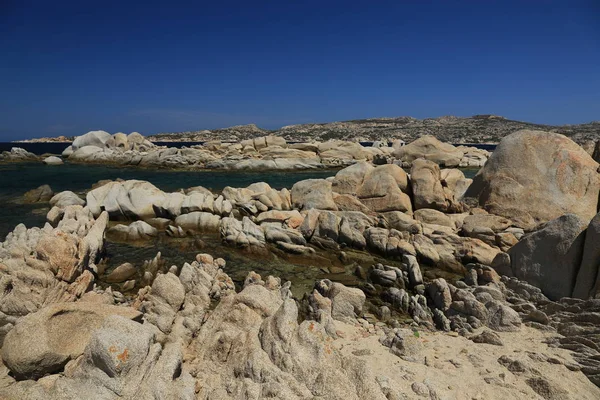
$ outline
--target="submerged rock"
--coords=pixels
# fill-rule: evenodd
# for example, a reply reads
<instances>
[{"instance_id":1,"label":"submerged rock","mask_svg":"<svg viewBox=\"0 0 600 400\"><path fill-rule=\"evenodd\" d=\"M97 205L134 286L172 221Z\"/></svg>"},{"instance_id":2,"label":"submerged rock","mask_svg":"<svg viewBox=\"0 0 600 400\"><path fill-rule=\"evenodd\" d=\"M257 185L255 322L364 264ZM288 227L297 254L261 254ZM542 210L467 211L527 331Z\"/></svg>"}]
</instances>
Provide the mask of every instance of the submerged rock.
<instances>
[{"instance_id":1,"label":"submerged rock","mask_svg":"<svg viewBox=\"0 0 600 400\"><path fill-rule=\"evenodd\" d=\"M147 223L143 221L136 221L128 225L118 224L108 229L107 234L111 236L113 239L121 241L140 241L147 240L158 235L158 230Z\"/></svg>"},{"instance_id":2,"label":"submerged rock","mask_svg":"<svg viewBox=\"0 0 600 400\"><path fill-rule=\"evenodd\" d=\"M64 163L62 159L58 157L54 156L50 156L46 158L42 161L47 165L61 165Z\"/></svg>"},{"instance_id":3,"label":"submerged rock","mask_svg":"<svg viewBox=\"0 0 600 400\"><path fill-rule=\"evenodd\" d=\"M49 185L46 184L39 187L31 190L27 192L23 195L23 200L25 203L29 203L48 202L54 195L54 193Z\"/></svg>"}]
</instances>

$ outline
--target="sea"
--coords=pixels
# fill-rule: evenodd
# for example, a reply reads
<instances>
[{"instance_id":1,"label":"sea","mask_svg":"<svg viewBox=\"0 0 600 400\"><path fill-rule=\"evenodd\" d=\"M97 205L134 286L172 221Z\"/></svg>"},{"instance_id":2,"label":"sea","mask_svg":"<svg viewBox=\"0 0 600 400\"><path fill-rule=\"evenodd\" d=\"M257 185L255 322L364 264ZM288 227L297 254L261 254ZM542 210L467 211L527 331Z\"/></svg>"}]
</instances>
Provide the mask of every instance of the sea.
<instances>
[{"instance_id":1,"label":"sea","mask_svg":"<svg viewBox=\"0 0 600 400\"><path fill-rule=\"evenodd\" d=\"M206 170L190 171L142 168L70 163L66 159L65 164L58 166L48 166L40 162L0 164L0 242L21 222L28 228L44 225L49 208L48 204L23 204L22 199L24 193L45 184L49 185L55 193L68 189L84 197L94 183L107 179L135 179L148 181L164 191L174 191L195 186L204 186L217 194L226 186L245 187L256 182L266 182L275 189L290 188L298 181L306 179L325 178L335 175L337 170L278 171L224 171ZM124 262L140 263L152 258L160 251L166 263L179 265L192 261L196 253L205 252L226 259L228 267L226 271L238 283L243 282L246 272L253 270L264 275L272 274L294 282L293 291L295 295L300 296L309 291L315 279L327 278L350 285L358 282L350 269L333 256L317 256L309 259L274 251L267 254L253 254L222 245L218 237L208 234L174 240L163 235L150 242L134 245L107 241L106 246L107 269L111 269ZM0 151L8 150L12 147L21 147L38 155L50 153L59 154L69 145L64 143L0 143ZM371 261L360 253L357 258L366 268ZM477 169L464 169L467 178L475 175ZM181 147L196 144L178 142L167 145Z\"/></svg>"}]
</instances>

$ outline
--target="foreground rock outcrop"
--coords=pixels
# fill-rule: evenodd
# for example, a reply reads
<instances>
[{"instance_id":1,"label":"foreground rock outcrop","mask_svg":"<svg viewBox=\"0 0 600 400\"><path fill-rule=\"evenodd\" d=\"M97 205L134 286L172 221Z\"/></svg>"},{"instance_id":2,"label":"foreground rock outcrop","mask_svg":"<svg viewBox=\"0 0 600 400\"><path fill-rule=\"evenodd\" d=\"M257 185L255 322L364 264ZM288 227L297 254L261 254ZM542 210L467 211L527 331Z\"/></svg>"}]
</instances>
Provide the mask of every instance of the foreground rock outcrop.
<instances>
[{"instance_id":1,"label":"foreground rock outcrop","mask_svg":"<svg viewBox=\"0 0 600 400\"><path fill-rule=\"evenodd\" d=\"M510 259L510 269L500 270L504 274L518 277L538 287L552 300L558 300L563 297L571 297L586 299L600 296L600 259L598 247L598 235L600 216L599 212L588 225L575 214L567 214L545 224L538 230L526 235L507 252Z\"/></svg>"},{"instance_id":2,"label":"foreground rock outcrop","mask_svg":"<svg viewBox=\"0 0 600 400\"><path fill-rule=\"evenodd\" d=\"M521 317L507 305L506 296L513 291L499 282L458 288L442 280L432 283L430 308L424 296L415 294L408 302L414 321L413 328L392 328L365 320L365 296L361 290L328 281L317 281L313 293L302 301L291 298L290 285L270 276L264 279L256 273L248 274L242 290L236 293L233 282L223 271L224 261L200 253L193 262L160 273L132 298L118 305L109 291L90 287L77 302L49 305L20 319L8 333L0 352L0 396L7 399L77 399L83 397L109 399L227 399L250 398L301 399L383 399L419 396L461 398L465 394L492 399L515 398L553 395L562 398L597 398L600 389L585 379L567 351L558 346L548 347L542 342L556 343L550 333L521 326ZM482 341L427 331L427 319L441 321L447 314L453 322L446 327L474 337L481 331ZM499 333L493 334L479 328L485 324ZM36 338L24 333L38 331Z\"/></svg>"}]
</instances>

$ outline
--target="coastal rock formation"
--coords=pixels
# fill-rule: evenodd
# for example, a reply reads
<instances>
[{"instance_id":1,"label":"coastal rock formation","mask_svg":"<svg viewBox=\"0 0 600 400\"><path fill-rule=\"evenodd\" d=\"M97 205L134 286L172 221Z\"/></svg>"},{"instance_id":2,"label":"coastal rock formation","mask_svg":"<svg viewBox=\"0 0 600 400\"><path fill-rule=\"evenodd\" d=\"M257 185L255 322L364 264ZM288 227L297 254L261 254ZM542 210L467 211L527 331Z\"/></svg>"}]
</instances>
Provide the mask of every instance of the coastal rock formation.
<instances>
[{"instance_id":1,"label":"coastal rock formation","mask_svg":"<svg viewBox=\"0 0 600 400\"><path fill-rule=\"evenodd\" d=\"M0 246L0 357L0 398L79 398L82 394L102 398L232 398L269 396L273 398L398 398L407 393L449 396L457 391L487 398L531 397L548 392L595 398L600 392L582 373L595 380L598 374L593 327L597 312L595 303L569 299L554 303L537 288L515 278L500 277L490 266L508 256L508 270L520 259L514 254L529 254L529 260L518 265L541 265L550 258L561 259L562 270L544 270L568 283L568 274L594 275L595 270L572 267L575 258L561 253L573 247L585 225L577 216L566 216L527 236L511 220L476 208L461 213L418 207L412 214L386 197L389 192L405 194L411 206L416 192L425 198L431 194L415 185L416 178L392 164L368 168L353 165L333 179L301 182L295 190L275 190L265 183L256 183L244 188L227 188L220 194L198 187L167 194L146 181L109 181L89 191L84 205L67 205L77 195L65 192L55 200L54 226L28 229L19 225ZM225 261L200 253L193 262L170 266L158 257L141 265L125 263L106 271L100 262L105 234L130 241L166 232L178 237L203 232L215 232L228 244L250 250L268 251L269 246L310 257L322 248L329 252L363 248L395 262L356 267L353 287L328 279L319 279L303 299L291 297L290 283L251 272L237 282L242 289L237 294L232 279L223 272ZM460 184L461 176L421 159L414 168L423 162L438 172L427 183L440 188L445 202ZM364 204L368 211L339 211L334 194ZM370 200L381 198L393 205L380 213ZM336 209L322 209L322 196L330 196ZM518 236L521 240L507 254L501 249ZM574 362L566 349L575 350L579 365ZM581 240L581 259L586 252L587 243ZM21 332L40 332L36 340ZM122 222L108 229L109 218Z\"/></svg>"},{"instance_id":2,"label":"coastal rock formation","mask_svg":"<svg viewBox=\"0 0 600 400\"><path fill-rule=\"evenodd\" d=\"M111 135L107 132L103 131L91 131L75 138L71 146L72 150L75 151L87 146L91 146L100 148L104 147L106 142L110 139Z\"/></svg>"},{"instance_id":3,"label":"coastal rock formation","mask_svg":"<svg viewBox=\"0 0 600 400\"><path fill-rule=\"evenodd\" d=\"M507 251L510 258L510 269L498 269L504 274L518 277L540 288L544 294L554 301L564 297L571 297L585 299L597 297L600 293L599 275L600 265L598 242L600 213L596 215L588 225L577 216L573 214L567 214L545 224L538 230L524 236Z\"/></svg>"},{"instance_id":4,"label":"coastal rock formation","mask_svg":"<svg viewBox=\"0 0 600 400\"><path fill-rule=\"evenodd\" d=\"M364 146L359 143L345 140L329 140L322 142L312 142L288 144L282 137L274 136L257 137L237 143L226 143L219 141L210 141L203 144L180 148L155 146L141 135L135 132L129 135L119 133L111 135L103 131L93 131L79 137L61 154L72 161L150 167L163 167L189 169L262 170L283 170L333 168L347 167L358 162L368 161L377 164L389 164L394 162L394 149L383 142L376 146ZM487 151L469 147L456 147L438 142L433 138L428 138L440 149L432 150L425 144L419 142L409 145L419 149L402 156L396 163L409 167L414 159L421 157L427 157L442 165L468 167L482 166L489 155ZM402 152L402 147L395 152Z\"/></svg>"},{"instance_id":5,"label":"coastal rock formation","mask_svg":"<svg viewBox=\"0 0 600 400\"><path fill-rule=\"evenodd\" d=\"M50 157L46 157L43 161L46 165L61 165L64 163L62 159L58 157L54 156L48 156Z\"/></svg>"},{"instance_id":6,"label":"coastal rock formation","mask_svg":"<svg viewBox=\"0 0 600 400\"><path fill-rule=\"evenodd\" d=\"M291 195L292 205L300 210L305 209L338 210L333 199L332 183L323 179L309 179L307 180L299 181L291 188Z\"/></svg>"},{"instance_id":7,"label":"coastal rock formation","mask_svg":"<svg viewBox=\"0 0 600 400\"><path fill-rule=\"evenodd\" d=\"M77 302L75 303L57 303L44 308L39 311L23 317L6 336L2 345L2 360L18 379L38 379L45 375L61 371L69 360L73 360L82 355L92 333L101 326L104 320L111 315L117 315L130 319L141 319L142 314L131 308L106 305L100 305L88 302ZM35 331L35 335L30 334Z\"/></svg>"},{"instance_id":8,"label":"coastal rock formation","mask_svg":"<svg viewBox=\"0 0 600 400\"><path fill-rule=\"evenodd\" d=\"M596 214L600 189L600 176L597 171L599 165L583 149L566 137L555 133L536 131L519 131L504 138L500 143L485 166L480 170L465 196L477 198L481 206L491 213L509 218L519 227L530 230L540 224L554 219L566 213L576 214L587 223Z\"/></svg>"},{"instance_id":9,"label":"coastal rock formation","mask_svg":"<svg viewBox=\"0 0 600 400\"><path fill-rule=\"evenodd\" d=\"M585 242L583 246L583 252L581 258L581 262L573 290L572 297L584 299L595 297L600 292L600 212L592 219L585 232Z\"/></svg>"},{"instance_id":10,"label":"coastal rock formation","mask_svg":"<svg viewBox=\"0 0 600 400\"><path fill-rule=\"evenodd\" d=\"M91 288L95 279L96 263L101 259L104 243L104 232L108 223L108 216L105 212L95 219L88 210L78 205L66 207L56 228L47 224L42 228L27 229L23 224L17 226L0 245L0 316L0 344L6 333L23 317L51 304L75 301Z\"/></svg>"},{"instance_id":11,"label":"coastal rock formation","mask_svg":"<svg viewBox=\"0 0 600 400\"><path fill-rule=\"evenodd\" d=\"M521 324L528 317L511 309L533 309L537 307L517 293L536 293L534 288L515 280L495 283L480 281L481 285L463 285L461 289L441 279L427 286L433 309L424 295L409 295L404 289L388 288L384 309L408 313L419 328L388 327L380 323L374 324L364 319L365 299L363 291L326 280L318 281L307 300L300 302L292 299L289 282L249 272L241 291L236 293L232 280L223 271L224 261L201 253L196 260L167 273L157 275L152 284L141 289L128 304L114 305L104 302L106 292L91 290L76 303L50 305L24 318L8 332L0 353L4 362L0 372L0 396L9 399L33 398L76 399L84 393L88 398L164 398L195 399L239 398L254 395L280 399L322 397L328 399L396 399L407 393L449 396L456 392L493 399L531 397L551 391L563 395L569 393L580 398L596 398L600 390L585 378L567 351L579 338L570 334L554 345L552 334ZM538 295L534 301L547 311L547 324L585 328L582 316L593 314L594 305L583 303L552 303ZM419 265L407 258L408 278L400 271L380 266L378 271L393 272L395 282L415 279ZM595 370L593 359L578 351L578 359L591 379ZM427 330L434 320L466 337ZM41 333L35 340L23 331ZM481 330L485 324L498 333ZM301 314L304 307L309 311L306 317ZM503 381L497 376L511 376ZM570 313L553 311L569 309Z\"/></svg>"},{"instance_id":12,"label":"coastal rock formation","mask_svg":"<svg viewBox=\"0 0 600 400\"><path fill-rule=\"evenodd\" d=\"M375 212L397 211L408 212L412 212L412 207L408 182L409 182L406 172L396 165L391 164L378 166L365 174L360 185L357 190L356 194L359 200L371 210Z\"/></svg>"},{"instance_id":13,"label":"coastal rock formation","mask_svg":"<svg viewBox=\"0 0 600 400\"><path fill-rule=\"evenodd\" d=\"M402 162L410 165L414 161L418 159L425 159L433 162L439 165L452 168L459 166L464 155L464 151L457 148L451 144L441 142L433 136L425 135L410 143L394 151L393 156Z\"/></svg>"},{"instance_id":14,"label":"coastal rock formation","mask_svg":"<svg viewBox=\"0 0 600 400\"><path fill-rule=\"evenodd\" d=\"M329 141L321 143L299 143L288 146L284 138L272 136L260 137L238 143L224 143L213 141L200 145L180 148L156 146L137 132L127 135L120 133L111 135L103 131L93 131L79 137L62 154L71 161L152 167L162 167L196 169L277 170L308 169L342 167L364 160L372 160L377 156L383 156L391 152L391 148L382 148L364 147L358 143L343 141Z\"/></svg>"},{"instance_id":15,"label":"coastal rock formation","mask_svg":"<svg viewBox=\"0 0 600 400\"><path fill-rule=\"evenodd\" d=\"M23 149L18 147L12 147L10 151L3 151L0 155L0 162L28 162L35 161L40 158L34 154Z\"/></svg>"},{"instance_id":16,"label":"coastal rock formation","mask_svg":"<svg viewBox=\"0 0 600 400\"><path fill-rule=\"evenodd\" d=\"M114 240L126 242L132 242L145 240L149 240L150 238L158 236L158 230L144 221L136 221L128 225L119 224L112 227L107 230L107 236Z\"/></svg>"},{"instance_id":17,"label":"coastal rock formation","mask_svg":"<svg viewBox=\"0 0 600 400\"><path fill-rule=\"evenodd\" d=\"M108 159L112 156L119 158L120 153L131 151L136 152L145 152L155 147L153 143L149 141L138 132L133 132L128 135L121 133L116 133L112 135L104 131L92 131L83 135L76 137L70 146L63 151L62 155L77 160L87 160L99 158L103 158Z\"/></svg>"},{"instance_id":18,"label":"coastal rock formation","mask_svg":"<svg viewBox=\"0 0 600 400\"><path fill-rule=\"evenodd\" d=\"M441 182L441 173L438 165L433 162L422 159L418 159L412 164L411 173L411 180L415 209L428 208L437 209L441 211L448 211L450 206L446 198Z\"/></svg>"},{"instance_id":19,"label":"coastal rock formation","mask_svg":"<svg viewBox=\"0 0 600 400\"><path fill-rule=\"evenodd\" d=\"M54 195L54 193L49 185L43 185L35 189L30 190L23 195L23 203L31 203L48 202Z\"/></svg>"},{"instance_id":20,"label":"coastal rock formation","mask_svg":"<svg viewBox=\"0 0 600 400\"><path fill-rule=\"evenodd\" d=\"M445 182L436 164L425 160L417 160L411 178L399 167L392 164L366 168L361 163L342 169L334 179L311 179L297 182L290 190L275 190L262 181L243 188L226 187L221 194L214 194L202 187L167 194L148 182L131 180L108 182L87 192L87 207L94 216L105 210L113 221L142 220L149 224L117 225L107 232L115 240L140 240L155 236L155 228L172 237L193 236L202 233L217 233L225 243L253 251L266 251L271 243L288 253L310 255L320 248L337 250L346 246L361 250L367 250L387 257L400 258L404 255L413 255L426 264L457 273L464 273L466 264L475 261L489 266L497 254L508 249L518 241L519 229L515 230L510 220L488 214L481 209L471 216L466 212L456 213L464 207L454 196L451 184L459 186L464 178L461 173L444 173ZM413 204L423 205L425 200L436 195L444 202L430 204L445 212L430 208L420 208L411 215ZM48 214L48 221L54 221L61 216L60 211L53 209ZM418 172L422 163L425 171L435 171L421 178ZM338 190L357 194L340 194L333 191ZM462 230L465 219L469 221Z\"/></svg>"},{"instance_id":21,"label":"coastal rock formation","mask_svg":"<svg viewBox=\"0 0 600 400\"><path fill-rule=\"evenodd\" d=\"M567 214L549 222L537 231L527 235L507 252L511 258L512 271L517 278L524 280L540 288L550 299L557 300L563 297L571 297L582 257L585 239L585 232L586 224L577 215Z\"/></svg>"},{"instance_id":22,"label":"coastal rock formation","mask_svg":"<svg viewBox=\"0 0 600 400\"><path fill-rule=\"evenodd\" d=\"M63 209L68 206L72 205L76 205L85 206L86 202L78 196L78 195L71 191L65 191L55 194L49 201L51 207L57 207ZM100 213L95 214L100 216Z\"/></svg>"}]
</instances>

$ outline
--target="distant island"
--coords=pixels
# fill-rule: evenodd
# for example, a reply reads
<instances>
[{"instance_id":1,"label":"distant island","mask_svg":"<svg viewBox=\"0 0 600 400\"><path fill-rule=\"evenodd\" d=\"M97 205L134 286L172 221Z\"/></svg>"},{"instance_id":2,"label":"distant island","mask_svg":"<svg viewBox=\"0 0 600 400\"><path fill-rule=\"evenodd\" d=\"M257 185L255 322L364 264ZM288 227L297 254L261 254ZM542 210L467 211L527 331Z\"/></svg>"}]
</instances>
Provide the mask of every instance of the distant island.
<instances>
[{"instance_id":1,"label":"distant island","mask_svg":"<svg viewBox=\"0 0 600 400\"><path fill-rule=\"evenodd\" d=\"M407 142L411 142L424 135L434 136L442 142L479 144L486 143L496 144L504 137L520 129L540 130L562 134L582 145L596 140L600 134L600 121L581 124L555 126L512 120L496 115L486 114L467 117L445 116L434 118L418 119L411 117L374 118L334 122L301 124L285 126L275 130L262 129L254 124L240 125L221 129L158 133L147 137L151 142L203 142L215 140L234 142L266 136L279 136L291 142L325 141L335 139L358 142L387 141L394 139L401 139ZM73 137L59 136L16 141L17 142L71 142Z\"/></svg>"},{"instance_id":2,"label":"distant island","mask_svg":"<svg viewBox=\"0 0 600 400\"><path fill-rule=\"evenodd\" d=\"M539 130L560 133L580 144L597 139L600 132L600 121L582 124L554 126L511 120L500 116L487 114L468 117L444 116L436 118L417 119L410 117L378 118L361 119L337 122L288 125L276 130L268 130L262 129L253 124L237 126L222 129L164 133L149 136L150 141L199 141L224 140L239 141L267 135L281 136L289 142L324 141L334 139L365 142L382 140L399 139L410 142L424 135L431 135L443 142L452 143L491 143L496 144L504 137L520 129Z\"/></svg>"},{"instance_id":3,"label":"distant island","mask_svg":"<svg viewBox=\"0 0 600 400\"><path fill-rule=\"evenodd\" d=\"M14 141L12 142L19 143L45 143L49 142L64 143L68 143L72 142L75 138L75 136L61 136L63 135L56 137L48 137L36 138Z\"/></svg>"}]
</instances>

